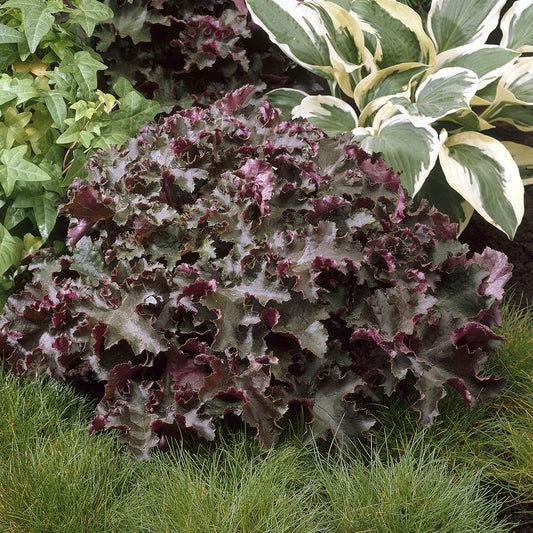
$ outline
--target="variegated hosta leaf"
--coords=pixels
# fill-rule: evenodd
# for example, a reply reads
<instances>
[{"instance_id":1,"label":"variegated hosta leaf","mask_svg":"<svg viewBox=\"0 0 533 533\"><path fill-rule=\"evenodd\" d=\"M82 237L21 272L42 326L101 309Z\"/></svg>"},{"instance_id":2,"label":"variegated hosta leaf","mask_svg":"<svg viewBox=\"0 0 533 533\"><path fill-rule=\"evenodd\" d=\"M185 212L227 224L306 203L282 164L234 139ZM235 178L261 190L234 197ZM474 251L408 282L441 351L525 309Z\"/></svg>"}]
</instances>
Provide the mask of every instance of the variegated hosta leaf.
<instances>
[{"instance_id":1,"label":"variegated hosta leaf","mask_svg":"<svg viewBox=\"0 0 533 533\"><path fill-rule=\"evenodd\" d=\"M348 104L342 100L333 96L323 95L318 95L305 97L301 103L292 110L292 114L296 117L306 118L310 122L323 130L330 135L347 132L357 127L358 123L358 118L353 108Z\"/></svg>"},{"instance_id":2,"label":"variegated hosta leaf","mask_svg":"<svg viewBox=\"0 0 533 533\"><path fill-rule=\"evenodd\" d=\"M478 132L464 132L450 136L441 146L439 160L449 185L473 206L475 210L489 222L513 238L517 228L521 221L524 213L524 190L518 167L509 152L501 142Z\"/></svg>"},{"instance_id":3,"label":"variegated hosta leaf","mask_svg":"<svg viewBox=\"0 0 533 533\"><path fill-rule=\"evenodd\" d=\"M264 29L272 41L278 45L284 53L305 67L325 77L332 79L332 69L329 58L329 50L327 42L323 34L324 30L320 17L313 9L297 0L247 0L247 5L254 22Z\"/></svg>"},{"instance_id":4,"label":"variegated hosta leaf","mask_svg":"<svg viewBox=\"0 0 533 533\"><path fill-rule=\"evenodd\" d=\"M448 133L458 133L461 131L482 131L494 128L494 126L479 117L475 112L470 109L462 109L458 111L447 115L438 121L438 126L444 127ZM440 129L437 126L436 129Z\"/></svg>"},{"instance_id":5,"label":"variegated hosta leaf","mask_svg":"<svg viewBox=\"0 0 533 533\"><path fill-rule=\"evenodd\" d=\"M502 32L502 36L501 45L510 48L514 49L522 53L533 52L533 3L529 0L517 0L505 14L502 18L500 25Z\"/></svg>"},{"instance_id":6,"label":"variegated hosta leaf","mask_svg":"<svg viewBox=\"0 0 533 533\"><path fill-rule=\"evenodd\" d=\"M519 60L506 71L501 78L498 84L494 100L490 106L485 110L481 116L485 121L492 122L499 121L509 122L522 131L531 131L533 128L533 57L526 57Z\"/></svg>"},{"instance_id":7,"label":"variegated hosta leaf","mask_svg":"<svg viewBox=\"0 0 533 533\"><path fill-rule=\"evenodd\" d=\"M484 44L489 35L498 25L500 11L505 4L507 0L433 0L427 21L428 32L436 46L439 53L470 43Z\"/></svg>"},{"instance_id":8,"label":"variegated hosta leaf","mask_svg":"<svg viewBox=\"0 0 533 533\"><path fill-rule=\"evenodd\" d=\"M356 103L361 111L372 101L383 96L398 95L410 97L411 88L415 80L419 80L421 77L430 67L420 63L403 63L398 65L394 65L370 74L363 79L357 86L354 92L354 98Z\"/></svg>"},{"instance_id":9,"label":"variegated hosta leaf","mask_svg":"<svg viewBox=\"0 0 533 533\"><path fill-rule=\"evenodd\" d=\"M359 72L366 62L367 68L375 68L370 52L365 49L364 34L356 19L348 12L335 3L326 1L308 2L309 6L314 8L320 16L329 48L331 65L333 66L335 80L345 94L352 96L357 81L361 79Z\"/></svg>"},{"instance_id":10,"label":"variegated hosta leaf","mask_svg":"<svg viewBox=\"0 0 533 533\"><path fill-rule=\"evenodd\" d=\"M351 11L359 21L364 32L366 45L372 51L377 66L381 69L394 65L412 62L428 64L434 64L436 52L434 45L424 30L420 17L414 10L407 6L393 0L351 0Z\"/></svg>"},{"instance_id":11,"label":"variegated hosta leaf","mask_svg":"<svg viewBox=\"0 0 533 533\"><path fill-rule=\"evenodd\" d=\"M503 141L502 143L511 154L519 169L523 184L528 185L533 184L533 148L529 146L522 144L509 141Z\"/></svg>"},{"instance_id":12,"label":"variegated hosta leaf","mask_svg":"<svg viewBox=\"0 0 533 533\"><path fill-rule=\"evenodd\" d=\"M481 89L500 77L515 61L520 54L514 50L495 45L468 44L455 48L451 49L437 55L436 62L436 68L439 69L447 67L461 67L471 70L476 73L479 78L479 88Z\"/></svg>"},{"instance_id":13,"label":"variegated hosta leaf","mask_svg":"<svg viewBox=\"0 0 533 533\"><path fill-rule=\"evenodd\" d=\"M458 235L467 227L475 209L458 193L448 185L438 160L429 176L416 196L415 200L425 199L432 205L450 217L450 221L458 224Z\"/></svg>"},{"instance_id":14,"label":"variegated hosta leaf","mask_svg":"<svg viewBox=\"0 0 533 533\"><path fill-rule=\"evenodd\" d=\"M473 71L458 67L451 67L441 69L430 75L421 83L415 94L415 102L408 105L404 108L415 124L429 124L447 115L461 110L470 108L469 103L476 92L478 85L478 77Z\"/></svg>"},{"instance_id":15,"label":"variegated hosta leaf","mask_svg":"<svg viewBox=\"0 0 533 533\"><path fill-rule=\"evenodd\" d=\"M440 142L436 131L431 126L416 126L405 114L399 114L383 122L377 132L373 136L370 129L358 128L353 131L355 140L361 143L362 148L371 153L381 152L387 165L394 170L399 172L402 184L412 196L419 191L431 170L434 166L438 156Z\"/></svg>"},{"instance_id":16,"label":"variegated hosta leaf","mask_svg":"<svg viewBox=\"0 0 533 533\"><path fill-rule=\"evenodd\" d=\"M302 100L308 96L305 92L300 90L287 88L277 89L268 92L266 95L268 102L275 107L279 108L283 114L290 115L294 107L298 106L302 101Z\"/></svg>"}]
</instances>

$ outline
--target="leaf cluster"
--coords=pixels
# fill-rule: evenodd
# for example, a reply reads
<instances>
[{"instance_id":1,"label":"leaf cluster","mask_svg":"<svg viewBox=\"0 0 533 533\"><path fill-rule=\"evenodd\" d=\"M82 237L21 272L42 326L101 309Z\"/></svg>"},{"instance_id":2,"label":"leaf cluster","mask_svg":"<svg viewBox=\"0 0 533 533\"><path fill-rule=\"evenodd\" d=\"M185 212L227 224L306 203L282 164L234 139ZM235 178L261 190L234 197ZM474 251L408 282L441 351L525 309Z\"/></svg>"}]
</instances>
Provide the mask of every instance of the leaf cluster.
<instances>
[{"instance_id":1,"label":"leaf cluster","mask_svg":"<svg viewBox=\"0 0 533 533\"><path fill-rule=\"evenodd\" d=\"M222 0L166 0L162 1L144 0L105 0L105 4L115 12L114 18L97 25L90 43L103 57L109 68L103 74L103 80L110 88L119 77L124 77L146 96L160 103L164 112L190 107L197 101L201 104L212 103L226 93L247 84L264 85L273 88L289 85L316 91L320 86L305 70L297 66L274 46L259 28L251 23L244 1Z\"/></svg>"},{"instance_id":2,"label":"leaf cluster","mask_svg":"<svg viewBox=\"0 0 533 533\"><path fill-rule=\"evenodd\" d=\"M304 67L328 81L330 94L312 94L287 88L272 91L270 101L288 113L308 119L330 134L351 131L354 139L370 152L381 152L391 168L402 173L402 183L412 195L427 199L464 228L475 211L512 239L524 213L524 184L530 183L533 163L533 147L528 137L533 128L533 59L528 55L533 49L533 8L529 0L516 0L503 15L506 0L490 0L481 4L473 1L459 7L455 0L433 0L428 13L422 17L412 8L394 0L338 0L324 2L289 0L247 0L253 19L286 54ZM501 33L496 44L490 44L496 29Z\"/></svg>"},{"instance_id":3,"label":"leaf cluster","mask_svg":"<svg viewBox=\"0 0 533 533\"><path fill-rule=\"evenodd\" d=\"M117 81L113 87L114 95L98 90L97 72L107 69L99 55L85 43L93 32L96 24L113 16L113 12L98 0L77 0L70 2L59 0L9 0L0 6L0 274L0 306L4 303L6 295L13 286L13 278L20 270L20 260L27 253L38 248L51 237L57 218L57 202L62 199L74 177L84 177L86 173L84 166L90 154L97 149L124 143L147 121L153 119L158 109L157 103L148 101L124 79Z\"/></svg>"},{"instance_id":4,"label":"leaf cluster","mask_svg":"<svg viewBox=\"0 0 533 533\"><path fill-rule=\"evenodd\" d=\"M397 175L379 158L372 157L346 138L331 139L303 119L287 123L269 102L258 103L253 87L248 86L226 96L207 109L192 108L146 126L127 145L92 156L87 180L75 180L61 211L70 219L68 249L60 258L46 248L27 258L31 278L23 290L10 298L0 318L0 349L8 366L20 372L44 369L54 377L88 385L101 396L91 430L118 428L136 456L145 458L151 448L185 431L213 440L216 420L235 415L254 428L265 447L275 443L287 418L298 411L314 436L348 442L372 426L371 404L386 396L418 390L419 398L414 407L424 424L430 424L438 414L438 401L446 395L445 385L456 387L470 405L498 394L504 382L482 374L491 347L500 337L490 329L499 323L498 304L511 271L504 255L489 248L469 258L467 246L456 241L456 228L447 217L425 203L415 210Z\"/></svg>"}]
</instances>

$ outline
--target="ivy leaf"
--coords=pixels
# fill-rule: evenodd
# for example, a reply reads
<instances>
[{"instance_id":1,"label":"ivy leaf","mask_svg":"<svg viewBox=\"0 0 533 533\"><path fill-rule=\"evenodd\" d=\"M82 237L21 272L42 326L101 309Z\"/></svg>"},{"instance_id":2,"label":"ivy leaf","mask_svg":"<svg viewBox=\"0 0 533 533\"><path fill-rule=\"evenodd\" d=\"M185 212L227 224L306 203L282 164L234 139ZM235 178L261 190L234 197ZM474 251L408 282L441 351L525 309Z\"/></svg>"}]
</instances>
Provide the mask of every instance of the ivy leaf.
<instances>
[{"instance_id":1,"label":"ivy leaf","mask_svg":"<svg viewBox=\"0 0 533 533\"><path fill-rule=\"evenodd\" d=\"M89 38L93 34L96 24L112 18L114 15L113 11L107 6L96 0L79 0L74 11L71 14L69 18L69 22L76 23L80 25Z\"/></svg>"},{"instance_id":2,"label":"ivy leaf","mask_svg":"<svg viewBox=\"0 0 533 533\"><path fill-rule=\"evenodd\" d=\"M32 112L25 112L19 113L13 107L9 107L5 114L4 123L0 125L0 137L5 143L4 148L10 149L14 143L21 144L25 143L27 137L25 127L28 124L32 117Z\"/></svg>"},{"instance_id":3,"label":"ivy leaf","mask_svg":"<svg viewBox=\"0 0 533 533\"><path fill-rule=\"evenodd\" d=\"M12 205L16 208L31 208L33 211L39 232L44 242L48 237L56 224L57 214L56 202L58 195L49 191L45 191L44 194L29 197L23 196L18 196Z\"/></svg>"},{"instance_id":4,"label":"ivy leaf","mask_svg":"<svg viewBox=\"0 0 533 533\"><path fill-rule=\"evenodd\" d=\"M48 110L53 121L53 126L57 128L62 130L65 125L64 121L67 116L67 107L64 99L61 95L56 93L55 91L51 91L44 99L44 102Z\"/></svg>"},{"instance_id":5,"label":"ivy leaf","mask_svg":"<svg viewBox=\"0 0 533 533\"><path fill-rule=\"evenodd\" d=\"M57 138L56 142L59 144L65 144L69 145L76 142L81 142L85 148L89 148L94 135L84 129L84 124L79 121L77 123L74 118L69 118L64 121L69 127Z\"/></svg>"},{"instance_id":6,"label":"ivy leaf","mask_svg":"<svg viewBox=\"0 0 533 533\"><path fill-rule=\"evenodd\" d=\"M7 229L0 223L0 275L5 273L10 267L19 263L23 245L21 240L11 235Z\"/></svg>"},{"instance_id":7,"label":"ivy leaf","mask_svg":"<svg viewBox=\"0 0 533 533\"><path fill-rule=\"evenodd\" d=\"M20 42L24 40L24 35L19 31L4 24L0 23L0 44L16 43Z\"/></svg>"},{"instance_id":8,"label":"ivy leaf","mask_svg":"<svg viewBox=\"0 0 533 533\"><path fill-rule=\"evenodd\" d=\"M59 10L50 7L44 0L9 0L2 6L5 8L17 8L21 10L24 16L24 31L29 48L30 54L35 52L41 40L50 30L55 21L55 17L51 14Z\"/></svg>"},{"instance_id":9,"label":"ivy leaf","mask_svg":"<svg viewBox=\"0 0 533 533\"><path fill-rule=\"evenodd\" d=\"M69 50L65 50L65 55L61 63L60 67L64 72L71 73L78 84L84 99L89 100L93 94L97 87L97 71L108 69L104 64L96 59L88 51L80 51L73 54Z\"/></svg>"},{"instance_id":10,"label":"ivy leaf","mask_svg":"<svg viewBox=\"0 0 533 533\"><path fill-rule=\"evenodd\" d=\"M125 95L119 102L120 108L113 116L112 129L113 133L126 133L132 136L142 126L147 122L153 119L159 110L160 106L157 102L146 99L141 94L136 91L132 91Z\"/></svg>"},{"instance_id":11,"label":"ivy leaf","mask_svg":"<svg viewBox=\"0 0 533 533\"><path fill-rule=\"evenodd\" d=\"M4 189L6 196L10 196L13 191L14 185L17 180L26 181L47 181L52 178L36 165L24 159L27 149L27 145L21 145L7 150L3 150L0 159L4 166L0 168L0 182Z\"/></svg>"}]
</instances>

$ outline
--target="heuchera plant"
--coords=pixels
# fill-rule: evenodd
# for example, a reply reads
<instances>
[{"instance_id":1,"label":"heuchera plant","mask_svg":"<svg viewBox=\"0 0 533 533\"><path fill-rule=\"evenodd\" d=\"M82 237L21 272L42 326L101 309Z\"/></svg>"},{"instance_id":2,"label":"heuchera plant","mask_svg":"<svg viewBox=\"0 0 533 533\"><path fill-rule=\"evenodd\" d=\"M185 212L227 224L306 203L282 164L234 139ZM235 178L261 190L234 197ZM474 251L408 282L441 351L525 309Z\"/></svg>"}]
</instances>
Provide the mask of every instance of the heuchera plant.
<instances>
[{"instance_id":1,"label":"heuchera plant","mask_svg":"<svg viewBox=\"0 0 533 533\"><path fill-rule=\"evenodd\" d=\"M114 18L96 25L93 44L111 67L102 75L111 85L123 75L140 91L159 102L165 112L189 107L195 102L211 104L226 93L247 84L266 84L269 88L295 86L309 90L321 90L319 86L309 74L286 57L257 26L251 24L247 9L243 0L105 0L105 4L115 13ZM296 80L299 72L301 79Z\"/></svg>"},{"instance_id":2,"label":"heuchera plant","mask_svg":"<svg viewBox=\"0 0 533 533\"><path fill-rule=\"evenodd\" d=\"M301 118L289 123L267 101L256 105L254 89L248 85L205 109L190 108L146 127L121 150L103 151L91 159L88 181L74 183L62 212L70 218L68 252L60 258L44 249L27 259L31 276L23 291L10 298L0 318L0 348L7 366L19 372L45 369L56 378L89 383L103 392L90 431L117 427L136 456L141 458L169 436L189 431L209 440L215 437L215 420L233 413L255 428L265 447L276 442L286 415L302 409L313 436L326 439L333 432L339 440L354 438L373 425L369 405L410 386L420 392L414 408L425 425L438 415L438 401L446 395L445 385L455 387L471 405L499 394L504 382L483 374L489 346L500 338L490 329L499 323L498 304L511 269L502 253L487 248L482 254L467 255L468 247L456 239L456 225L427 203L414 211L397 174L345 138L330 138Z\"/></svg>"}]
</instances>

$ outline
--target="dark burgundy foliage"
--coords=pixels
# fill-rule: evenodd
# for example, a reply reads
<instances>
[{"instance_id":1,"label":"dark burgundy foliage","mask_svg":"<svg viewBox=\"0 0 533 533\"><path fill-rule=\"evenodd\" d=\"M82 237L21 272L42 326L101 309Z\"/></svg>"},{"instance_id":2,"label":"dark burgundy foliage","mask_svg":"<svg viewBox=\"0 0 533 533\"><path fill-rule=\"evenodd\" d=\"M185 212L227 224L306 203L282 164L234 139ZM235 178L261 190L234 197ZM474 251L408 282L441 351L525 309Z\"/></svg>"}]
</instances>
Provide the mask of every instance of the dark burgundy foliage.
<instances>
[{"instance_id":1,"label":"dark burgundy foliage","mask_svg":"<svg viewBox=\"0 0 533 533\"><path fill-rule=\"evenodd\" d=\"M269 88L296 86L308 91L321 89L317 78L293 63L271 42L263 31L251 22L244 0L103 0L116 14L112 20L97 26L92 42L109 67L102 75L109 88L121 76L130 80L136 89L159 102L166 113L196 104L210 104L230 90L234 90L246 84L263 85Z\"/></svg>"},{"instance_id":2,"label":"dark burgundy foliage","mask_svg":"<svg viewBox=\"0 0 533 533\"><path fill-rule=\"evenodd\" d=\"M10 298L0 319L0 349L9 368L22 372L44 369L55 378L88 383L102 394L90 431L118 428L136 456L146 458L150 449L182 431L213 440L217 419L235 415L254 427L265 447L276 442L289 413L300 410L308 422L308 433L323 439L334 434L339 441L350 441L372 426L371 405L412 386L420 395L414 407L425 425L434 421L447 384L457 389L471 405L499 394L503 381L483 375L489 349L500 338L490 329L499 323L498 303L511 270L504 255L491 249L470 256L446 217L425 204L415 208L400 186L399 176L345 138L331 139L305 121L283 122L277 109L258 101L252 87L244 87L205 109L191 108L147 126L121 150L102 152L91 159L88 180L74 183L62 212L70 219L69 246L62 258L45 249L28 258L31 280L22 291Z\"/></svg>"}]
</instances>

